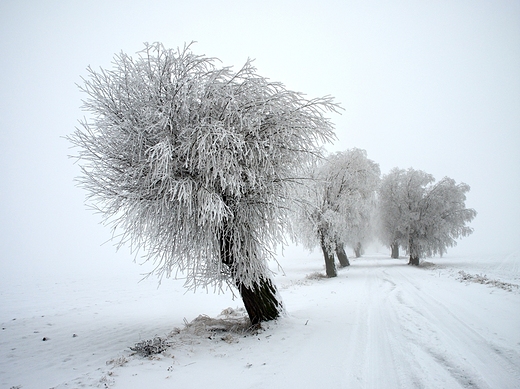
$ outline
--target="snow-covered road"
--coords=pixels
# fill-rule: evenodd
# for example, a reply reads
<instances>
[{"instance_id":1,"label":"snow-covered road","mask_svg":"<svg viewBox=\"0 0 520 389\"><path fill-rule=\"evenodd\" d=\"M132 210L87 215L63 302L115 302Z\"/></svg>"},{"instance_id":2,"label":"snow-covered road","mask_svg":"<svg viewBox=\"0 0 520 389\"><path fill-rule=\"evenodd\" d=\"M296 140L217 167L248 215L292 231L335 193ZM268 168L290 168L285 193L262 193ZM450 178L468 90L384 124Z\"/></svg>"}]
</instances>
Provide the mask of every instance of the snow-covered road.
<instances>
[{"instance_id":1,"label":"snow-covered road","mask_svg":"<svg viewBox=\"0 0 520 389\"><path fill-rule=\"evenodd\" d=\"M337 279L326 279L316 275L324 266L315 258L282 260L285 272L275 277L289 314L255 336L236 336L223 342L220 337L186 337L165 353L150 360L129 354L132 343L155 335L164 336L186 317L189 321L203 313L213 316L228 306L239 307L240 302L229 297L200 294L184 294L179 282L167 282L157 290L152 282L126 285L127 278L113 279L110 289L100 290L100 284L67 289L59 298L60 304L39 305L37 312L24 312L23 305L10 306L9 299L20 302L20 295L11 290L2 290L3 303L0 359L1 387L31 388L33 382L51 382L58 388L95 387L133 388L197 388L210 386L216 388L481 388L520 388L520 290L515 286L509 291L496 286L462 282L458 279L461 269L468 274L486 274L489 279L497 278L517 286L520 282L518 254L498 259L488 258L450 257L432 260L438 265L410 267L405 259L393 260L383 255L371 255L352 261L352 266L340 270ZM45 345L40 339L51 327L53 332ZM70 332L78 333L78 338L72 338ZM75 301L81 301L81 307L75 307ZM110 299L102 298L110 291ZM115 359L117 363L103 363Z\"/></svg>"},{"instance_id":2,"label":"snow-covered road","mask_svg":"<svg viewBox=\"0 0 520 389\"><path fill-rule=\"evenodd\" d=\"M347 365L364 374L356 377L360 387L386 387L403 388L440 387L513 388L520 384L519 324L518 313L505 308L497 299L509 299L509 292L493 291L481 285L466 285L445 277L438 272L404 266L402 261L370 259L356 262L349 272L360 278L359 295L354 301L355 316L354 327L348 334L350 347Z\"/></svg>"},{"instance_id":3,"label":"snow-covered road","mask_svg":"<svg viewBox=\"0 0 520 389\"><path fill-rule=\"evenodd\" d=\"M394 260L376 256L353 261L352 267L340 271L338 279L321 279L285 294L287 305L294 308L290 320L309 321L305 334L298 342L303 346L292 356L295 366L302 366L300 374L294 376L302 386L312 381L315 388L321 382L330 387L363 388L520 388L520 302L518 291L510 292L485 285L460 283L456 278L455 268L418 268L407 266L405 260Z\"/></svg>"}]
</instances>

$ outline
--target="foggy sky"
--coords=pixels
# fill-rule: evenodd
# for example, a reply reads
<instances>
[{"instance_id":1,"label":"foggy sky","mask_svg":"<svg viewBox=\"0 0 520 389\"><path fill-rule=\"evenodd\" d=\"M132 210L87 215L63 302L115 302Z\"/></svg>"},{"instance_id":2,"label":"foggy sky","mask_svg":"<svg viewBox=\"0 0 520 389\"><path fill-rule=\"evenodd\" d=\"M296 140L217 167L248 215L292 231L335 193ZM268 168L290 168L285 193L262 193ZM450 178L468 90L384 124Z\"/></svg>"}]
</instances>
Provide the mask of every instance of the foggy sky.
<instances>
[{"instance_id":1,"label":"foggy sky","mask_svg":"<svg viewBox=\"0 0 520 389\"><path fill-rule=\"evenodd\" d=\"M262 75L312 97L333 95L346 111L332 117L339 140L326 148L331 151L364 148L385 174L393 167L422 169L439 180L446 175L471 186L466 205L479 213L471 225L476 231L448 253L499 252L506 254L520 250L520 1L314 1L58 1L0 0L0 264L3 269L53 270L58 267L80 268L110 260L130 261L127 250L116 253L112 244L100 245L111 237L109 229L98 224L102 218L85 209L84 192L73 183L80 170L67 155L75 153L63 137L71 133L84 113L80 109L82 97L76 86L86 74L86 66L109 68L113 55L121 51L132 54L143 48L143 42L160 42L173 49L195 40L193 52L214 57L238 69L251 57Z\"/></svg>"}]
</instances>

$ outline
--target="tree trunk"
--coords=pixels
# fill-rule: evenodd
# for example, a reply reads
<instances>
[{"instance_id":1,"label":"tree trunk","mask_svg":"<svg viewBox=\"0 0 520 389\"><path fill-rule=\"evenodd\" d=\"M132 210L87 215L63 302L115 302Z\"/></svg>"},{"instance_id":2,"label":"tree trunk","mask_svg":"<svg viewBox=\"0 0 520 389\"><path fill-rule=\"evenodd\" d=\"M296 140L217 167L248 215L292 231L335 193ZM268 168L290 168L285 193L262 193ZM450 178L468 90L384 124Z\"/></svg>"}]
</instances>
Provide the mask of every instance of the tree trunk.
<instances>
[{"instance_id":1,"label":"tree trunk","mask_svg":"<svg viewBox=\"0 0 520 389\"><path fill-rule=\"evenodd\" d=\"M220 254L222 262L226 265L235 284L240 294L252 325L258 325L262 322L277 319L283 310L282 302L278 299L277 290L271 279L266 275L262 275L257 282L253 282L252 285L247 286L243 281L238 279L236 273L236 264L233 252L231 248L232 244L231 238L222 235L221 240Z\"/></svg>"},{"instance_id":2,"label":"tree trunk","mask_svg":"<svg viewBox=\"0 0 520 389\"><path fill-rule=\"evenodd\" d=\"M415 255L410 255L410 257L408 265L412 265L419 266L419 257Z\"/></svg>"},{"instance_id":3,"label":"tree trunk","mask_svg":"<svg viewBox=\"0 0 520 389\"><path fill-rule=\"evenodd\" d=\"M277 292L275 287L270 278L261 278L259 283L255 283L252 287L246 287L243 283L237 282L237 286L242 298L245 307L252 325L256 325L264 321L274 320L274 319L278 318L283 308L281 303L277 298Z\"/></svg>"},{"instance_id":4,"label":"tree trunk","mask_svg":"<svg viewBox=\"0 0 520 389\"><path fill-rule=\"evenodd\" d=\"M392 243L390 247L391 247L391 258L396 259L400 258L399 257L399 245L397 242L393 242L395 243Z\"/></svg>"},{"instance_id":5,"label":"tree trunk","mask_svg":"<svg viewBox=\"0 0 520 389\"><path fill-rule=\"evenodd\" d=\"M410 255L409 262L408 264L411 265L419 266L419 254L417 254L417 251L413 242L413 239L410 235L409 242L409 247L408 251Z\"/></svg>"},{"instance_id":6,"label":"tree trunk","mask_svg":"<svg viewBox=\"0 0 520 389\"><path fill-rule=\"evenodd\" d=\"M324 242L324 239L322 235L321 240L321 246L324 256L325 263L326 269L326 273L327 277L331 278L337 276L337 272L335 264L334 254L329 252Z\"/></svg>"},{"instance_id":7,"label":"tree trunk","mask_svg":"<svg viewBox=\"0 0 520 389\"><path fill-rule=\"evenodd\" d=\"M343 243L336 243L336 254L340 263L340 267L345 267L350 266L350 263L347 256L346 252L345 252Z\"/></svg>"},{"instance_id":8,"label":"tree trunk","mask_svg":"<svg viewBox=\"0 0 520 389\"><path fill-rule=\"evenodd\" d=\"M360 242L358 242L355 247L354 249L356 258L360 258L362 254L362 247Z\"/></svg>"}]
</instances>

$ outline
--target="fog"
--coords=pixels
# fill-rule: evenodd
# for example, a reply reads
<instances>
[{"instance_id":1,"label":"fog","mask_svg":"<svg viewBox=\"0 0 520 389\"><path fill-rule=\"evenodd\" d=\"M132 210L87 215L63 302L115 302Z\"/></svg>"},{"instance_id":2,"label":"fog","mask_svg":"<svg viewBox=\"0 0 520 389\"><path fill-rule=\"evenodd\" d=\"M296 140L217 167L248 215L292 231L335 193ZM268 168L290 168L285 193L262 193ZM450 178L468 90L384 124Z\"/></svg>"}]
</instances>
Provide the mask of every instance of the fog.
<instances>
[{"instance_id":1,"label":"fog","mask_svg":"<svg viewBox=\"0 0 520 389\"><path fill-rule=\"evenodd\" d=\"M422 169L440 179L446 175L471 186L466 205L477 210L478 215L471 225L476 231L447 254L500 252L506 254L520 250L520 3L515 1L393 2L330 1L140 1L16 1L0 1L0 264L5 277L44 272L56 275L64 269L75 271L95 270L99 263L128 264L134 257L125 249L117 252L109 241L111 233L84 204L85 193L73 183L80 169L68 155L76 153L64 138L72 132L84 114L80 109L82 97L77 87L88 66L109 68L113 55L121 51L132 54L143 48L143 42L161 42L170 49L195 41L193 52L219 58L223 64L240 68L248 58L253 58L260 74L312 97L333 95L345 110L331 117L336 126L338 141L326 147L332 152L355 147L366 149L369 157L379 163L384 174L393 167Z\"/></svg>"}]
</instances>

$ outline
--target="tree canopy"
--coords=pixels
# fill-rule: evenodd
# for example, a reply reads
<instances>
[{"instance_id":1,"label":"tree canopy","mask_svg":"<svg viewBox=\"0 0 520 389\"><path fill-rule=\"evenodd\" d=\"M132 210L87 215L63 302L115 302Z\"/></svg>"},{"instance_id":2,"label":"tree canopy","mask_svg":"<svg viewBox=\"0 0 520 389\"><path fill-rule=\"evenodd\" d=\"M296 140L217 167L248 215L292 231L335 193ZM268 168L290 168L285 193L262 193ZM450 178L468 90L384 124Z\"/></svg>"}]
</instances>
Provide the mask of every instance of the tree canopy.
<instances>
[{"instance_id":1,"label":"tree canopy","mask_svg":"<svg viewBox=\"0 0 520 389\"><path fill-rule=\"evenodd\" d=\"M82 107L90 114L68 139L78 147L82 173L79 182L89 193L89 201L102 215L104 221L120 233L119 244L128 244L156 263L155 273L168 276L180 271L184 273L187 288L212 285L221 287L223 282L238 288L241 294L259 295L265 286L274 295L274 289L268 280L267 259L271 257L272 248L281 241L290 199L288 185L308 162L322 153L321 144L333 140L333 126L324 113L339 109L331 97L309 99L259 75L250 60L236 73L229 67L219 67L216 59L193 54L189 45L177 50L167 49L157 43L148 45L134 58L124 53L115 56L112 69L96 71L90 67L81 89L87 97ZM248 309L252 322L276 317L280 307L275 297L271 296L275 306L273 315L257 312L257 317Z\"/></svg>"},{"instance_id":2,"label":"tree canopy","mask_svg":"<svg viewBox=\"0 0 520 389\"><path fill-rule=\"evenodd\" d=\"M395 247L402 247L410 256L410 264L419 265L419 258L431 256L437 254L443 255L449 247L456 245L456 239L472 234L473 229L465 225L476 217L476 211L465 207L466 194L471 188L465 183L457 184L453 179L446 177L436 183L433 176L422 171L411 169L405 170L394 168L391 172L383 177L379 192L380 237L382 241L392 247L394 254Z\"/></svg>"},{"instance_id":3,"label":"tree canopy","mask_svg":"<svg viewBox=\"0 0 520 389\"><path fill-rule=\"evenodd\" d=\"M344 245L347 244L353 247L360 242L364 242L369 238L371 227L371 221L376 200L375 196L380 177L379 165L367 158L367 154L365 150L355 148L345 151L332 154L315 166L310 172L306 184L301 186L299 195L301 200L296 211L295 226L295 239L301 242L310 249L320 245L324 254L326 265L327 274L330 278L336 275L336 270L334 262L334 252L338 257L342 266L347 266L349 262L344 250Z\"/></svg>"}]
</instances>

